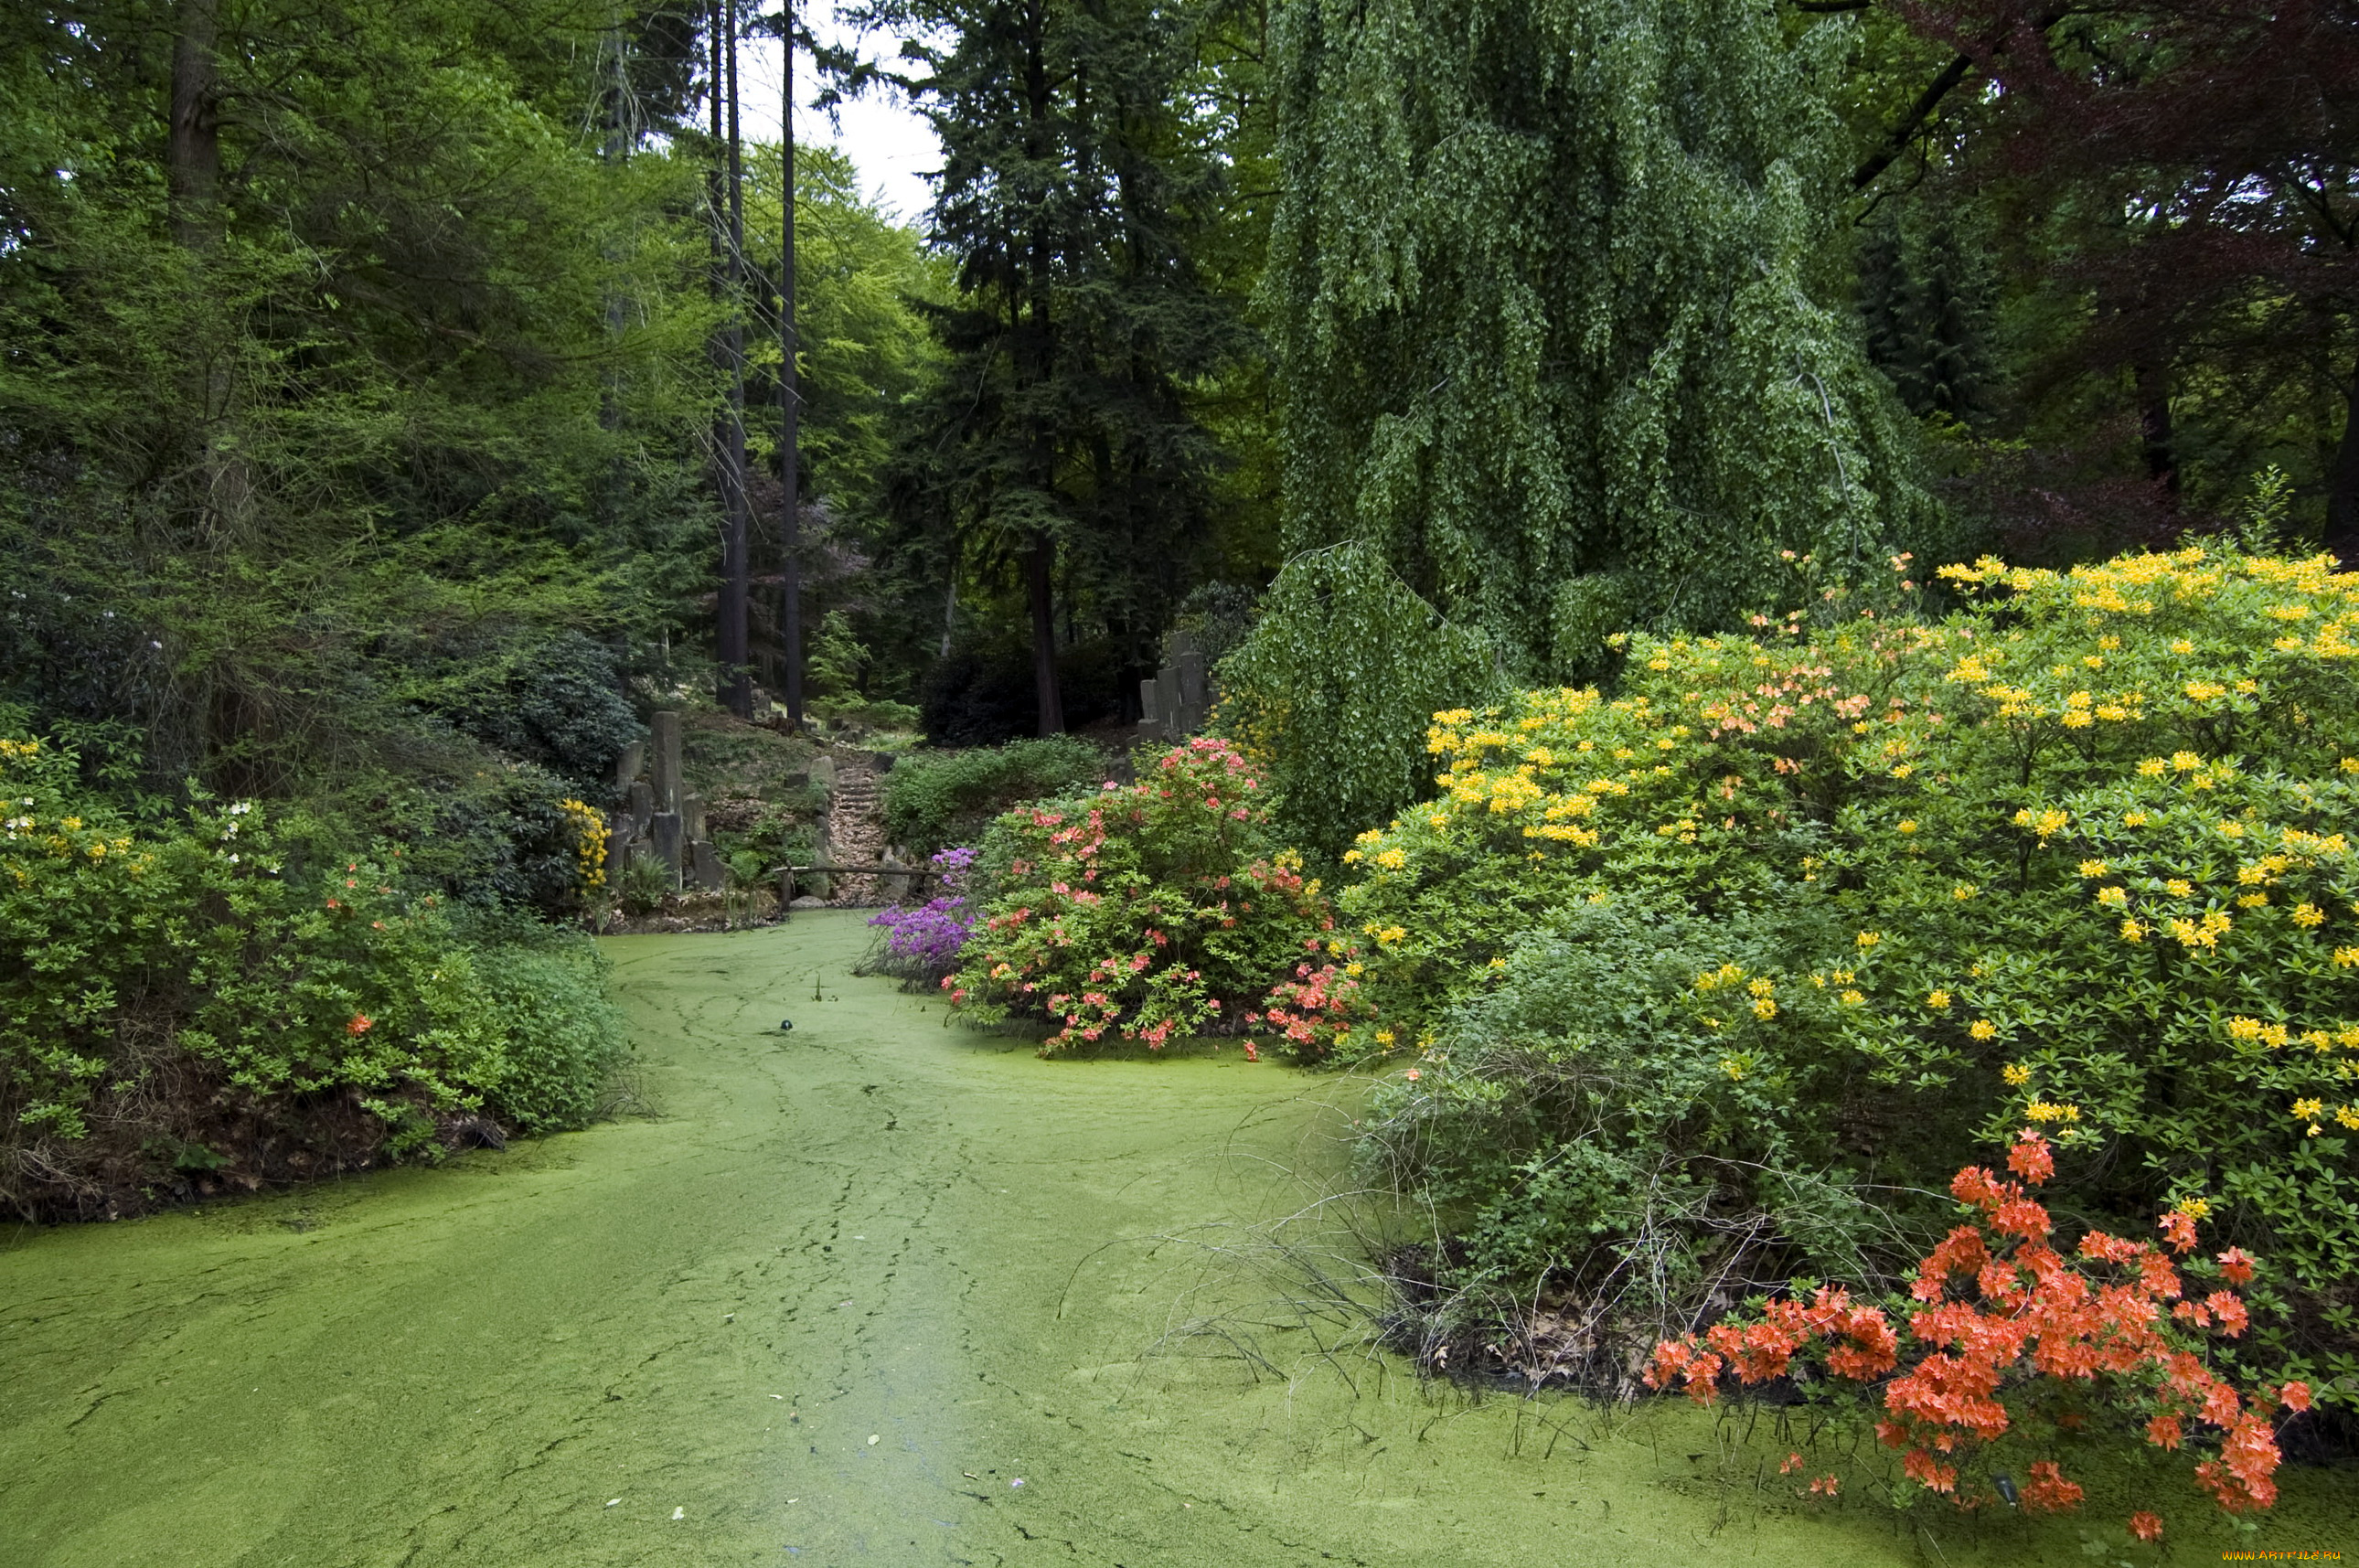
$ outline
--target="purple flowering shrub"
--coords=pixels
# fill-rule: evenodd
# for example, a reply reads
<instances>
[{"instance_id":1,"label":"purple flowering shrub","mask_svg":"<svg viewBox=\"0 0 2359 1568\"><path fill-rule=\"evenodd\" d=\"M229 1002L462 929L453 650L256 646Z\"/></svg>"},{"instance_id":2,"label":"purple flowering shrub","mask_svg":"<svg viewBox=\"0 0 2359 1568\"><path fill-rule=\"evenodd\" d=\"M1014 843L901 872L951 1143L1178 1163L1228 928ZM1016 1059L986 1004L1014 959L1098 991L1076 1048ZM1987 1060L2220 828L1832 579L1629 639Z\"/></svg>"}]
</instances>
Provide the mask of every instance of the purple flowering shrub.
<instances>
[{"instance_id":1,"label":"purple flowering shrub","mask_svg":"<svg viewBox=\"0 0 2359 1568\"><path fill-rule=\"evenodd\" d=\"M935 896L921 904L894 904L883 909L868 922L883 931L883 951L863 967L915 980L932 981L954 968L960 952L972 928L964 888L977 853L973 847L952 847L930 856L929 864L939 874Z\"/></svg>"}]
</instances>

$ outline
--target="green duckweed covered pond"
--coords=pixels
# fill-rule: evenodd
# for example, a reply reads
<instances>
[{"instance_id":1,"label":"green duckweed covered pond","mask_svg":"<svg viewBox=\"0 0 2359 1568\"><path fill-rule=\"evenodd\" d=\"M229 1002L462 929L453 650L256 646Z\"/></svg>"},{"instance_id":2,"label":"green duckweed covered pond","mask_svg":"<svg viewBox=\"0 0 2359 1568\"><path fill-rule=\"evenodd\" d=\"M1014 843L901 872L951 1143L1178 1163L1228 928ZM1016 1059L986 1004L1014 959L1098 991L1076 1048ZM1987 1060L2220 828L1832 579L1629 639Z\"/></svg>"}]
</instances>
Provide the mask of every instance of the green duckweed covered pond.
<instances>
[{"instance_id":1,"label":"green duckweed covered pond","mask_svg":"<svg viewBox=\"0 0 2359 1568\"><path fill-rule=\"evenodd\" d=\"M940 1007L847 973L868 936L856 916L821 914L771 931L613 942L654 1112L495 1154L125 1225L10 1234L0 1250L0 1561L12 1568L389 1564L1364 1564L1433 1568L1700 1560L1774 1564L2081 1562L2084 1530L2125 1545L2117 1519L1896 1519L1864 1501L1807 1512L1774 1468L1786 1445L1669 1403L1608 1419L1573 1400L1468 1397L1360 1360L1331 1366L1296 1332L1262 1335L1278 1376L1171 1327L1223 1310L1252 1321L1270 1288L1221 1252L1249 1223L1293 1211L1330 1171L1351 1085L1223 1055L1159 1062L1041 1062L1023 1043L942 1029ZM2359 1549L2353 1474L2289 1469L2285 1501L2253 1546ZM2238 1543L2174 1483L2166 1499L2187 1561Z\"/></svg>"}]
</instances>

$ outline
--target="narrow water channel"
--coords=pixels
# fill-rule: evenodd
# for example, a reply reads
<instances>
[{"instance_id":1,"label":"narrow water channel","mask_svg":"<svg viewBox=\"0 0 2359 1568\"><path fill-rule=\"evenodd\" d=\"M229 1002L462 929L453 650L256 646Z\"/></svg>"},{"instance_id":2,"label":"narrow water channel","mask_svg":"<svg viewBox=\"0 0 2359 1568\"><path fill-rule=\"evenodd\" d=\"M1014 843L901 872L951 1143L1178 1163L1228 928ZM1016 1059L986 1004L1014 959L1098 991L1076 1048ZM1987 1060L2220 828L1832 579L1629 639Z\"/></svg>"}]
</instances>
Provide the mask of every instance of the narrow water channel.
<instances>
[{"instance_id":1,"label":"narrow water channel","mask_svg":"<svg viewBox=\"0 0 2359 1568\"><path fill-rule=\"evenodd\" d=\"M868 934L856 917L825 913L766 932L616 940L617 982L639 1040L645 1114L499 1153L123 1225L14 1233L0 1244L0 1563L10 1568L335 1568L340 1565L1127 1564L1127 1568L1343 1563L1447 1568L1712 1559L1772 1563L2079 1561L2076 1531L2026 1534L2019 1520L1931 1537L1864 1507L1809 1517L1750 1448L1680 1406L1607 1421L1571 1401L1471 1400L1361 1362L1336 1370L1281 1329L1264 1335L1279 1377L1171 1327L1267 1292L1218 1250L1246 1222L1289 1211L1332 1160L1342 1084L1240 1059L1043 1063L1020 1043L943 1028L940 1005L848 974ZM2297 1481L2273 1539L2335 1530L2351 1493Z\"/></svg>"}]
</instances>

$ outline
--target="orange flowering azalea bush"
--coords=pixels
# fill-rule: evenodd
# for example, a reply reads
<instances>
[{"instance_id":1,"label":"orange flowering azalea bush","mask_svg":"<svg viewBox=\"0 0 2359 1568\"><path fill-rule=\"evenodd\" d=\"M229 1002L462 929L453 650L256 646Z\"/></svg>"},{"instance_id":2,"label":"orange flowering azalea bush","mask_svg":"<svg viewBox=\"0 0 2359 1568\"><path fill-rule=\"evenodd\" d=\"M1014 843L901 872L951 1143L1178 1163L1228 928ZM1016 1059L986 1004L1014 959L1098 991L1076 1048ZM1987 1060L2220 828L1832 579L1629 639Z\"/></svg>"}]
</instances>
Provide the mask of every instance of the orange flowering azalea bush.
<instances>
[{"instance_id":1,"label":"orange flowering azalea bush","mask_svg":"<svg viewBox=\"0 0 2359 1568\"><path fill-rule=\"evenodd\" d=\"M2245 1333L2249 1312L2240 1296L2223 1287L2197 1297L2171 1258L2197 1250L2197 1219L2182 1208L2160 1216L2161 1247L2087 1228L2069 1252L2051 1244L2055 1220L2027 1191L2053 1175L2053 1147L2035 1129L2024 1128L2008 1155L2015 1181L1971 1165L1958 1171L1950 1188L1970 1214L1923 1258L1910 1292L1919 1305L1899 1321L1840 1288L1816 1288L1657 1345L1643 1381L1712 1403L1725 1375L1746 1386L1793 1376L1799 1360L1836 1379L1881 1388L1878 1442L1900 1452L1906 1480L1971 1507L2013 1488L2008 1468L2027 1478L2011 1500L2037 1512L2075 1509L2085 1494L2053 1454L2060 1433L2124 1422L2156 1448L2196 1455L2191 1479L2228 1513L2269 1508L2280 1454L2272 1422L2279 1410L2308 1410L2311 1390L2299 1379L2245 1396L2207 1360L2209 1333L2233 1339ZM2252 1261L2232 1247L2214 1261L2230 1284L2252 1279ZM2159 1537L2161 1518L2142 1509L2128 1523L2134 1536Z\"/></svg>"},{"instance_id":2,"label":"orange flowering azalea bush","mask_svg":"<svg viewBox=\"0 0 2359 1568\"><path fill-rule=\"evenodd\" d=\"M1001 817L985 840L977 876L986 890L980 919L960 953L958 968L940 982L954 1008L979 1022L1033 1018L1051 1025L1043 1053L1131 1040L1157 1049L1194 1035L1263 1030L1296 1058L1322 1057L1359 1016L1355 982L1338 967L1353 964L1354 949L1333 937L1333 919L1317 882L1305 878L1300 859L1272 842L1261 779L1231 746L1201 738L1155 757L1136 784L1024 806Z\"/></svg>"},{"instance_id":3,"label":"orange flowering azalea bush","mask_svg":"<svg viewBox=\"0 0 2359 1568\"><path fill-rule=\"evenodd\" d=\"M2247 1381L2306 1379L2334 1401L2359 1394L2359 581L2323 558L2296 561L2194 546L2058 572L1982 562L1942 572L1962 608L1757 617L1745 635L1629 637L1616 691L1530 691L1495 708L1437 713L1430 736L1438 794L1353 846L1339 923L1364 948L1359 998L1373 1013L1344 1053L1416 1052L1419 1080L1389 1079L1367 1130L1372 1160L1453 1214L1462 1278L1517 1281L1627 1319L1639 1287L1658 1326L1674 1323L1734 1279L1899 1269L1891 1227L1931 1222L1904 1192L1934 1188L1982 1142L2028 1123L2052 1139L2065 1191L2103 1222L2188 1203L2264 1265L2244 1294L2252 1327L2218 1354ZM1891 562L1905 601L1919 569Z\"/></svg>"}]
</instances>

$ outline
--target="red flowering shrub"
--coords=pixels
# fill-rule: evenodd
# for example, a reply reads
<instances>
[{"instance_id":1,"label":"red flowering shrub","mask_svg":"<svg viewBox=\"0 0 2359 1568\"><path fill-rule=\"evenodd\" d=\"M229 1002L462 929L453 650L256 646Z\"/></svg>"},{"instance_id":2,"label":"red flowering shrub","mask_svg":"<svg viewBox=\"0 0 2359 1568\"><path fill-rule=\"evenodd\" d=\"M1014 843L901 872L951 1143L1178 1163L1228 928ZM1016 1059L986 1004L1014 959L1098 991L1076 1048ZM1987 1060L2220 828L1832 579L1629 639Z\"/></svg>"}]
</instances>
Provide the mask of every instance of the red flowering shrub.
<instances>
[{"instance_id":1,"label":"red flowering shrub","mask_svg":"<svg viewBox=\"0 0 2359 1568\"><path fill-rule=\"evenodd\" d=\"M1115 1039L1144 1041L1153 1050L1194 1034L1234 1032L1260 1023L1272 985L1294 972L1266 1018L1297 1057L1322 1054L1335 1028L1326 999L1333 985L1311 966L1345 954L1317 883L1303 877L1300 859L1271 842L1260 779L1224 741L1200 738L1163 754L1136 784L1020 808L1001 817L984 844L981 872L991 892L954 972L941 982L954 1008L984 1022L1027 1016L1054 1024L1043 1053Z\"/></svg>"},{"instance_id":2,"label":"red flowering shrub","mask_svg":"<svg viewBox=\"0 0 2359 1568\"><path fill-rule=\"evenodd\" d=\"M1361 992L1357 942L1329 940L1324 946L1341 954L1344 962L1297 962L1293 979L1280 982L1270 990L1263 1014L1246 1014L1247 1024L1264 1023L1286 1041L1288 1050L1300 1060L1321 1059L1350 1041L1354 1024L1372 1012ZM1393 1043L1387 1033L1377 1042L1380 1048Z\"/></svg>"},{"instance_id":3,"label":"red flowering shrub","mask_svg":"<svg viewBox=\"0 0 2359 1568\"><path fill-rule=\"evenodd\" d=\"M2270 1507L2279 1454L2271 1421L2279 1407L2308 1409L2310 1390L2299 1381L2245 1399L2207 1366L2197 1330L2238 1336L2248 1323L2242 1299L2223 1289L2192 1301L2170 1255L2196 1249L2195 1215L2176 1210L2158 1222L2169 1248L2089 1230L2069 1255L2050 1245L2051 1216L2026 1190L2053 1174L2051 1146L2027 1127L2008 1154L2013 1181L1977 1166L1959 1171L1951 1190L1972 1214L1924 1258L1910 1294L1921 1304L1897 1327L1880 1307L1857 1304L1840 1288L1771 1302L1756 1322L1732 1321L1657 1345L1644 1381L1657 1388L1681 1382L1693 1399L1712 1402L1723 1369L1746 1385L1781 1376L1806 1352L1833 1377L1863 1383L1883 1378L1879 1442L1902 1451L1906 1475L1967 1506L1984 1499L1959 1461L2003 1441L2036 1449L2049 1431L2082 1426L2093 1403L2142 1416L2145 1441L2169 1451L2197 1441L2190 1428L2217 1431L2217 1453L2195 1464L2194 1477L2231 1514ZM2083 1491L2049 1458L2029 1462L2019 1502L2032 1510L2060 1512L2078 1507ZM2217 1258L2222 1276L2237 1284L2251 1278L2251 1260L2233 1247ZM2141 1540L2159 1537L2161 1519L2141 1510L2128 1526Z\"/></svg>"}]
</instances>

